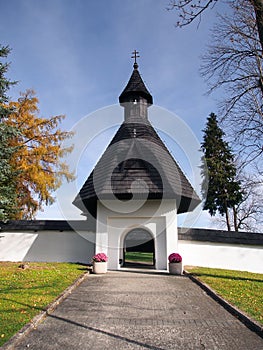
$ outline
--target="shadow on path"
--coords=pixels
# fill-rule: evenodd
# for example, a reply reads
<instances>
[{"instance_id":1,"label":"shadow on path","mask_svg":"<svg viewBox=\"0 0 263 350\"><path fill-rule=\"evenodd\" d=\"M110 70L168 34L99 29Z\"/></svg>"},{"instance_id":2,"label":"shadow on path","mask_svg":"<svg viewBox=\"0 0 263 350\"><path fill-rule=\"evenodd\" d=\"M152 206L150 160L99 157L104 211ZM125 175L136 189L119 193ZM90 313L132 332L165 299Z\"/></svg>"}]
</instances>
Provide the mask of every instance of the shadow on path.
<instances>
[{"instance_id":1,"label":"shadow on path","mask_svg":"<svg viewBox=\"0 0 263 350\"><path fill-rule=\"evenodd\" d=\"M87 330L102 334L120 340L133 344L144 347L144 348L154 350L164 350L166 349L150 345L134 340L115 334L90 326L87 326L77 322L62 317L47 313L47 314L49 317L57 319L61 321L69 323L76 326L81 327Z\"/></svg>"}]
</instances>

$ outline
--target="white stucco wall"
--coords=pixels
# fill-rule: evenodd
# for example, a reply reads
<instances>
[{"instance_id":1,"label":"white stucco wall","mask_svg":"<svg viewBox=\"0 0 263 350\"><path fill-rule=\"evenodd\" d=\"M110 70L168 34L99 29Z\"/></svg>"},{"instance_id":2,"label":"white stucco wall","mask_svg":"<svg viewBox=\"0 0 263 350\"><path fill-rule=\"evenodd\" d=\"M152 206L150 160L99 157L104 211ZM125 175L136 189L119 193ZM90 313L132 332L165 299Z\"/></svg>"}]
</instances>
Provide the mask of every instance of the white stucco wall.
<instances>
[{"instance_id":1,"label":"white stucco wall","mask_svg":"<svg viewBox=\"0 0 263 350\"><path fill-rule=\"evenodd\" d=\"M96 247L96 252L103 252L108 255L109 259L108 264L108 268L114 270L121 268L118 260L123 258L122 251L125 235L131 230L135 228L143 228L149 231L155 240L155 247L156 269L166 270L168 262L167 257L172 252L177 251L178 238L177 227L177 213L175 201L161 201L153 200L145 203L137 200L133 207L125 207L125 203L109 201L102 203L98 202L97 211L97 224ZM135 211L136 205L138 209Z\"/></svg>"},{"instance_id":2,"label":"white stucco wall","mask_svg":"<svg viewBox=\"0 0 263 350\"><path fill-rule=\"evenodd\" d=\"M58 262L71 262L90 263L95 251L95 247L94 243L95 238L95 234L91 232L86 232L76 233L73 231L40 231L36 232L0 232L0 261L35 261Z\"/></svg>"},{"instance_id":3,"label":"white stucco wall","mask_svg":"<svg viewBox=\"0 0 263 350\"><path fill-rule=\"evenodd\" d=\"M183 264L195 266L216 268L229 269L259 273L263 273L263 246L251 245L240 245L217 243L179 240L178 249L183 258Z\"/></svg>"},{"instance_id":4,"label":"white stucco wall","mask_svg":"<svg viewBox=\"0 0 263 350\"><path fill-rule=\"evenodd\" d=\"M192 240L177 240L174 217L172 207L167 205L166 210L156 211L154 217L149 216L157 208L150 204L149 208L145 207L140 216L136 215L127 217L119 215L105 208L99 212L103 217L104 222L100 222L100 228L106 229L99 237L97 251L105 251L109 256L109 269L120 269L119 261L123 253L122 249L125 236L132 228L142 227L152 234L155 239L156 269L165 270L167 265L167 257L170 252L178 251L182 256L184 265L188 265L256 272L263 273L263 246L260 242L256 245L207 242ZM0 261L58 261L90 263L95 251L95 233L81 230L77 233L73 231L41 230L36 232L24 229L5 232L0 232ZM169 235L167 237L165 229L168 220Z\"/></svg>"}]
</instances>

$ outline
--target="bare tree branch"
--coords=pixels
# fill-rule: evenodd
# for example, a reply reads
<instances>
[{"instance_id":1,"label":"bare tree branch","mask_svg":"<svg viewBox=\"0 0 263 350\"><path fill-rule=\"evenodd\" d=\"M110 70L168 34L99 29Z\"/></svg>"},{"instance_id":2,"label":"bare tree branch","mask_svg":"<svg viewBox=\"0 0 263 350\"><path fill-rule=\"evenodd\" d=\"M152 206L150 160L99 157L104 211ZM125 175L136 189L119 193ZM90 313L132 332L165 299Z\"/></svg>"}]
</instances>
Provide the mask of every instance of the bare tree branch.
<instances>
[{"instance_id":1,"label":"bare tree branch","mask_svg":"<svg viewBox=\"0 0 263 350\"><path fill-rule=\"evenodd\" d=\"M262 161L263 141L262 143L263 125L263 59L254 10L250 2L245 0L238 0L232 3L232 7L234 15L225 16L219 15L220 22L213 27L211 42L206 53L202 58L201 74L207 81L209 85L209 89L208 93L212 93L218 89L224 91L224 96L220 102L219 106L222 117L222 122L229 134L236 150L243 152L243 157L249 164L255 160L258 162Z\"/></svg>"},{"instance_id":2,"label":"bare tree branch","mask_svg":"<svg viewBox=\"0 0 263 350\"><path fill-rule=\"evenodd\" d=\"M214 7L214 6L217 1L218 0L208 0L203 4L202 5L200 0L171 0L167 8L167 10L176 10L179 12L179 16L180 20L175 24L179 27L182 27L187 25L191 23L196 19L199 19L199 22L201 16L204 11L210 7Z\"/></svg>"}]
</instances>

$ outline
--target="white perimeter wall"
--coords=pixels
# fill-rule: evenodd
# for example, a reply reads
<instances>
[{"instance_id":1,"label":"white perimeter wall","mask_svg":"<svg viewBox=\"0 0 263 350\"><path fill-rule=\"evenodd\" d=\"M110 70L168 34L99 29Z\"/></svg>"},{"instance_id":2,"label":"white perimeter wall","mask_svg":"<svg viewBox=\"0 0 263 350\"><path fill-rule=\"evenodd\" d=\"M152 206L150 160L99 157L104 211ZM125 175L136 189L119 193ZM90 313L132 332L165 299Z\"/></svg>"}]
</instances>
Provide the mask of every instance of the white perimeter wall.
<instances>
[{"instance_id":1,"label":"white perimeter wall","mask_svg":"<svg viewBox=\"0 0 263 350\"><path fill-rule=\"evenodd\" d=\"M95 251L95 233L89 232L84 232L76 233L73 231L65 231L61 232L52 230L53 231L24 232L26 231L6 232L0 232L0 261L30 261L73 262L90 263ZM263 245L252 245L230 244L182 240L178 240L178 252L183 256L183 265L188 265L248 271L252 272L263 273ZM164 255L158 259L163 262L167 259L168 252L166 251L164 237L160 238L156 245L159 256ZM148 228L153 232L153 222ZM162 219L157 219L156 224ZM117 235L122 238L121 233ZM113 227L117 222L113 223ZM120 222L115 226L119 226Z\"/></svg>"},{"instance_id":2,"label":"white perimeter wall","mask_svg":"<svg viewBox=\"0 0 263 350\"><path fill-rule=\"evenodd\" d=\"M263 273L263 246L255 245L241 245L206 242L190 241L178 240L178 246L179 252L183 258L183 264L195 266L216 268L238 270L259 273Z\"/></svg>"},{"instance_id":3,"label":"white perimeter wall","mask_svg":"<svg viewBox=\"0 0 263 350\"><path fill-rule=\"evenodd\" d=\"M0 232L0 261L34 261L57 262L71 262L90 263L95 251L95 233L89 232L83 232L77 233L73 231L39 231L37 232Z\"/></svg>"}]
</instances>

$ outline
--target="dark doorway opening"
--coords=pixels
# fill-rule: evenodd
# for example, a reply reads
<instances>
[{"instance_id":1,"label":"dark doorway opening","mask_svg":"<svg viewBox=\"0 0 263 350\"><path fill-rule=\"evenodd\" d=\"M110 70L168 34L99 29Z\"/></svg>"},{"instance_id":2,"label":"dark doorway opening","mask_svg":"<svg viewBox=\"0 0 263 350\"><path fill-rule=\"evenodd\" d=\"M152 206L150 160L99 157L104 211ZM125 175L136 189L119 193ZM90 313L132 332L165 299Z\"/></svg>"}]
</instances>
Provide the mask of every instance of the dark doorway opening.
<instances>
[{"instance_id":1,"label":"dark doorway opening","mask_svg":"<svg viewBox=\"0 0 263 350\"><path fill-rule=\"evenodd\" d=\"M140 228L129 231L124 240L123 257L123 266L128 267L155 268L155 247L154 240L151 234L147 230Z\"/></svg>"}]
</instances>

